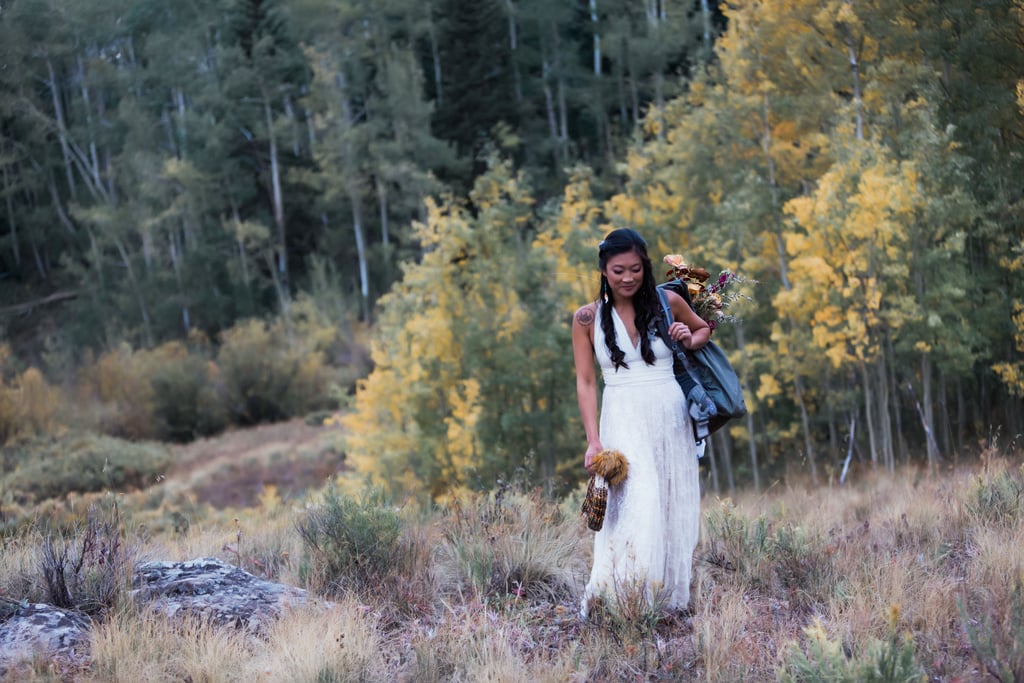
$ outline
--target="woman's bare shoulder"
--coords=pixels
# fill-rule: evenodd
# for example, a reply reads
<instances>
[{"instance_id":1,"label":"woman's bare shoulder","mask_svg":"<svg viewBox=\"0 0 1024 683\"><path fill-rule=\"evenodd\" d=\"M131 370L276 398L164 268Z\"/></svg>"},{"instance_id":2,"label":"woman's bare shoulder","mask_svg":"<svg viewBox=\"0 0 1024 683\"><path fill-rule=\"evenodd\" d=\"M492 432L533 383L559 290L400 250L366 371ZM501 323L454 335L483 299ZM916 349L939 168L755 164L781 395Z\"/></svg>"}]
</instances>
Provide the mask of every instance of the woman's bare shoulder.
<instances>
[{"instance_id":1,"label":"woman's bare shoulder","mask_svg":"<svg viewBox=\"0 0 1024 683\"><path fill-rule=\"evenodd\" d=\"M582 327L589 327L593 324L597 314L597 304L595 301L579 307L574 315L574 322Z\"/></svg>"},{"instance_id":2,"label":"woman's bare shoulder","mask_svg":"<svg viewBox=\"0 0 1024 683\"><path fill-rule=\"evenodd\" d=\"M686 300L679 294L671 289L667 288L663 288L661 291L665 294L667 302L671 305L673 305L677 302L685 303Z\"/></svg>"}]
</instances>

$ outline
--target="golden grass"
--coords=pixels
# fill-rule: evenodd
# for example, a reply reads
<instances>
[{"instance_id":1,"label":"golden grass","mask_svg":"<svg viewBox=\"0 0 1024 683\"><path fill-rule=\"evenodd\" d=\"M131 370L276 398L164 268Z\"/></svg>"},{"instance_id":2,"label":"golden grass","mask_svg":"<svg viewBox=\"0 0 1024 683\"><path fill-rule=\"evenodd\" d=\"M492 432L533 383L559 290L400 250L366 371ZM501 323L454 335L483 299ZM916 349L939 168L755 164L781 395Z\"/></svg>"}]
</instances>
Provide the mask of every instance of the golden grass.
<instances>
[{"instance_id":1,"label":"golden grass","mask_svg":"<svg viewBox=\"0 0 1024 683\"><path fill-rule=\"evenodd\" d=\"M41 598L42 594L38 583L41 578L37 569L41 538L33 532L7 539L0 539L0 598L34 601Z\"/></svg>"},{"instance_id":2,"label":"golden grass","mask_svg":"<svg viewBox=\"0 0 1024 683\"><path fill-rule=\"evenodd\" d=\"M914 657L904 661L906 680L979 680L1002 664L1024 667L1024 644L1016 645L1015 633L1024 627L1024 473L1011 458L989 456L983 465L935 474L914 469L872 475L842 487L778 486L760 495L742 493L729 501L707 496L702 504L706 522L696 556L691 611L687 616L658 613L629 597L582 622L576 614L590 559L592 536L578 516L578 499L551 504L535 494L511 492L466 498L446 510L402 516L402 556L388 576L366 590L330 596L333 606L287 612L261 639L197 624L173 625L126 605L96 628L92 664L76 681L279 681L554 681L655 680L760 681L792 680L797 658L833 657L820 665L856 681L856 672L908 644ZM152 533L141 551L142 558L184 560L210 554L256 574L302 587L304 548L295 527L305 508L267 495L257 508L206 512L185 530ZM36 533L6 538L0 558L0 596L15 599L38 593ZM18 670L27 679L45 680L49 674L41 662Z\"/></svg>"},{"instance_id":3,"label":"golden grass","mask_svg":"<svg viewBox=\"0 0 1024 683\"><path fill-rule=\"evenodd\" d=\"M297 610L284 615L269 633L265 644L253 649L253 655L240 666L245 681L371 681L388 679L387 656L391 650L381 629L379 617L369 608L353 600L345 600L325 610Z\"/></svg>"},{"instance_id":4,"label":"golden grass","mask_svg":"<svg viewBox=\"0 0 1024 683\"><path fill-rule=\"evenodd\" d=\"M92 666L83 681L122 683L177 681L248 681L242 666L252 657L244 632L213 628L195 621L173 622L151 614L124 611L94 630L92 641Z\"/></svg>"}]
</instances>

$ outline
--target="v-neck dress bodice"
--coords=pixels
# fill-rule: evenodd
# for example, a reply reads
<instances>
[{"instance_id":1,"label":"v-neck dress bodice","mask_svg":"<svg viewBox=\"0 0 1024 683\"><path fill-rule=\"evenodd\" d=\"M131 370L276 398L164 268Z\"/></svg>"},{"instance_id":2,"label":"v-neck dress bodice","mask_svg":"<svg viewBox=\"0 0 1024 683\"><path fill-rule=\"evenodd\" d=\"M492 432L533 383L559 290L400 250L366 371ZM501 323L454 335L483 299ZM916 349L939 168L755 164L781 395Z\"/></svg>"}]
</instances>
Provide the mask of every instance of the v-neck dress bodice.
<instances>
[{"instance_id":1,"label":"v-neck dress bodice","mask_svg":"<svg viewBox=\"0 0 1024 683\"><path fill-rule=\"evenodd\" d=\"M604 340L604 334L599 323L595 326L594 345L605 386L617 386L627 384L644 384L657 383L676 384L673 371L673 354L669 348L653 330L647 331L656 360L655 365L647 365L642 357L640 342L634 345L630 339L626 325L617 312L612 308L612 319L619 347L624 353L628 369L615 369L612 362L610 352Z\"/></svg>"},{"instance_id":2,"label":"v-neck dress bodice","mask_svg":"<svg viewBox=\"0 0 1024 683\"><path fill-rule=\"evenodd\" d=\"M688 606L693 553L699 537L700 503L698 462L691 423L684 409L685 400L673 373L673 353L652 329L640 333L649 335L656 362L649 366L642 358L640 344L632 345L625 324L612 308L612 320L618 347L624 352L627 368L614 368L602 328L600 310L594 328L594 348L605 386L602 395L599 431L603 447L622 451L629 463L628 477L622 484L610 488L604 528L595 534L593 568L584 593L582 612L586 616L591 600L599 596L609 601L640 588L652 603L683 610Z\"/></svg>"}]
</instances>

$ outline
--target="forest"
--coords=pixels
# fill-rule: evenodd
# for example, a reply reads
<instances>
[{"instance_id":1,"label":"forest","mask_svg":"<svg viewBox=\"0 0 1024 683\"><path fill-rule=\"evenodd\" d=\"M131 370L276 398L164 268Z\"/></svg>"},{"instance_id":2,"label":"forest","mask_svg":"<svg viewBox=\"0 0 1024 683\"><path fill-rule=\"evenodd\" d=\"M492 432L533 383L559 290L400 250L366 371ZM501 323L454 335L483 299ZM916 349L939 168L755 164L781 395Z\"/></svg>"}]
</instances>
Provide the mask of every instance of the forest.
<instances>
[{"instance_id":1,"label":"forest","mask_svg":"<svg viewBox=\"0 0 1024 683\"><path fill-rule=\"evenodd\" d=\"M560 493L580 480L584 439L576 405L570 338L571 312L597 295L596 244L612 228L630 225L646 236L657 271L667 254L744 282L715 338L730 354L744 385L749 414L715 435L705 473L713 490L760 489L789 476L821 485L860 470L952 465L994 446L1017 448L1024 421L1024 8L1022 0L632 0L427 0L226 0L170 3L151 0L0 0L0 442L10 445L81 429L134 441L188 441L238 427L303 415L343 428L349 484L371 482L426 500L490 488L518 472Z\"/></svg>"}]
</instances>

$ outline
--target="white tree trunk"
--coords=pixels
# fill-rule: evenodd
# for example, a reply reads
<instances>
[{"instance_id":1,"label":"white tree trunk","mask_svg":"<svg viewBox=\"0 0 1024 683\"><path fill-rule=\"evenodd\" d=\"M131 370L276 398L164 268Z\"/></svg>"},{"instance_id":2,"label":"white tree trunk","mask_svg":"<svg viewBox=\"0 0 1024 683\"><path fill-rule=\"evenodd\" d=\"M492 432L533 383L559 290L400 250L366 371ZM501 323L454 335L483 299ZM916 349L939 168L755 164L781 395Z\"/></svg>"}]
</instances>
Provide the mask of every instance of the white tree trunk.
<instances>
[{"instance_id":1,"label":"white tree trunk","mask_svg":"<svg viewBox=\"0 0 1024 683\"><path fill-rule=\"evenodd\" d=\"M362 217L361 195L359 191L357 175L357 169L348 167L345 171L346 176L345 185L350 201L354 234L356 242L358 265L360 280L360 289L364 321L370 321L368 270L368 257ZM336 78L340 92L343 117L346 130L352 130L355 125L354 113L347 92L347 82L343 73L339 72ZM347 164L355 157L351 146L350 137L346 137L344 156Z\"/></svg>"},{"instance_id":2,"label":"white tree trunk","mask_svg":"<svg viewBox=\"0 0 1024 683\"><path fill-rule=\"evenodd\" d=\"M858 58L856 53L854 37L852 31L848 25L842 24L840 29L844 35L851 71L853 95L855 104L856 118L856 140L863 141L863 104L862 100ZM847 4L852 6L852 0L847 0Z\"/></svg>"},{"instance_id":3,"label":"white tree trunk","mask_svg":"<svg viewBox=\"0 0 1024 683\"><path fill-rule=\"evenodd\" d=\"M234 232L238 249L240 265L243 279L247 292L251 292L250 287L250 278L247 254L241 231L241 221L237 205L233 197L231 203L232 212L235 228Z\"/></svg>"},{"instance_id":4,"label":"white tree trunk","mask_svg":"<svg viewBox=\"0 0 1024 683\"><path fill-rule=\"evenodd\" d=\"M932 395L932 366L930 357L926 354L922 354L921 366L923 403L922 414L923 427L926 433L927 445L927 460L930 468L936 466L940 457L934 433L934 413Z\"/></svg>"},{"instance_id":5,"label":"white tree trunk","mask_svg":"<svg viewBox=\"0 0 1024 683\"><path fill-rule=\"evenodd\" d=\"M382 177L378 174L375 179L376 183L376 192L378 199L381 228L381 239L384 246L389 245L388 195L387 186Z\"/></svg>"},{"instance_id":6,"label":"white tree trunk","mask_svg":"<svg viewBox=\"0 0 1024 683\"><path fill-rule=\"evenodd\" d=\"M58 137L64 162L65 172L70 194L73 200L77 200L76 188L73 175L72 164L72 157L68 140L66 124L60 92L55 73L51 60L47 58L46 65L48 70L49 82L57 125Z\"/></svg>"},{"instance_id":7,"label":"white tree trunk","mask_svg":"<svg viewBox=\"0 0 1024 683\"><path fill-rule=\"evenodd\" d=\"M116 235L113 239L114 244L122 260L138 305L143 322L143 328L145 340L147 346L153 346L154 342L152 333L150 316L142 292L141 285L136 276L126 249L123 243Z\"/></svg>"},{"instance_id":8,"label":"white tree trunk","mask_svg":"<svg viewBox=\"0 0 1024 683\"><path fill-rule=\"evenodd\" d=\"M658 25L659 19L659 15L658 0L644 0L644 12L649 26L654 27Z\"/></svg>"},{"instance_id":9,"label":"white tree trunk","mask_svg":"<svg viewBox=\"0 0 1024 683\"><path fill-rule=\"evenodd\" d=\"M276 267L280 283L281 294L286 298L290 297L289 288L286 236L286 229L284 217L283 199L277 141L273 123L273 116L268 96L263 92L265 120L268 136L271 172L272 207L275 226L277 230ZM283 298L281 307L288 308Z\"/></svg>"},{"instance_id":10,"label":"white tree trunk","mask_svg":"<svg viewBox=\"0 0 1024 683\"><path fill-rule=\"evenodd\" d=\"M368 273L366 246L362 221L362 209L358 190L354 187L354 183L349 183L349 195L358 259L360 282L360 290L363 313L363 318L367 323L370 319Z\"/></svg>"},{"instance_id":11,"label":"white tree trunk","mask_svg":"<svg viewBox=\"0 0 1024 683\"><path fill-rule=\"evenodd\" d=\"M705 48L705 59L710 59L711 43L711 13L708 0L701 0L701 5L703 24L703 37Z\"/></svg>"},{"instance_id":12,"label":"white tree trunk","mask_svg":"<svg viewBox=\"0 0 1024 683\"><path fill-rule=\"evenodd\" d=\"M771 154L771 137L770 106L767 94L762 96L762 148L768 174L768 181L773 211L779 211L778 191L774 160ZM811 468L812 480L817 485L817 472L816 457L810 432L810 422L804 397L805 393L802 378L794 365L793 372L795 396L801 416L801 425L804 437L805 455ZM779 258L780 277L784 290L789 291L792 287L788 277L788 261L781 226L776 224L775 229L776 247Z\"/></svg>"},{"instance_id":13,"label":"white tree trunk","mask_svg":"<svg viewBox=\"0 0 1024 683\"><path fill-rule=\"evenodd\" d=\"M186 158L187 142L186 111L184 94L182 88L175 88L175 101L177 109L178 149L180 158L184 160Z\"/></svg>"},{"instance_id":14,"label":"white tree trunk","mask_svg":"<svg viewBox=\"0 0 1024 683\"><path fill-rule=\"evenodd\" d=\"M433 67L433 72L435 87L435 97L437 106L440 107L443 103L443 90L442 69L436 30L433 19L432 2L428 6L428 18L429 34Z\"/></svg>"},{"instance_id":15,"label":"white tree trunk","mask_svg":"<svg viewBox=\"0 0 1024 683\"><path fill-rule=\"evenodd\" d=\"M877 467L878 461L877 435L874 417L874 407L872 399L873 394L866 363L862 361L860 365L862 383L862 387L864 395L864 406L866 423L871 460L873 467Z\"/></svg>"},{"instance_id":16,"label":"white tree trunk","mask_svg":"<svg viewBox=\"0 0 1024 683\"><path fill-rule=\"evenodd\" d=\"M21 258L18 231L13 208L12 195L13 194L10 188L10 178L7 164L2 164L2 170L3 186L5 198L6 209L11 238L12 255L16 266L20 267L21 263Z\"/></svg>"},{"instance_id":17,"label":"white tree trunk","mask_svg":"<svg viewBox=\"0 0 1024 683\"><path fill-rule=\"evenodd\" d=\"M888 385L888 376L886 366L886 357L883 349L879 354L877 361L878 403L878 411L880 426L880 444L881 454L886 467L891 472L895 471L895 450L893 444L893 433L891 421L890 392Z\"/></svg>"},{"instance_id":18,"label":"white tree trunk","mask_svg":"<svg viewBox=\"0 0 1024 683\"><path fill-rule=\"evenodd\" d=\"M559 146L560 148L555 99L549 81L551 70L549 63L546 57L542 61L542 79L543 87L549 131L554 148L555 162L560 162Z\"/></svg>"},{"instance_id":19,"label":"white tree trunk","mask_svg":"<svg viewBox=\"0 0 1024 683\"><path fill-rule=\"evenodd\" d=\"M89 150L88 165L89 171L93 179L93 183L98 186L102 184L100 169L94 131L92 111L91 97L86 82L84 66L80 56L77 60L78 76L83 104L83 108L86 116L87 129L89 133Z\"/></svg>"},{"instance_id":20,"label":"white tree trunk","mask_svg":"<svg viewBox=\"0 0 1024 683\"><path fill-rule=\"evenodd\" d=\"M508 28L514 80L514 89L517 102L521 102L523 98L521 78L518 62L518 41L516 17L516 11L513 0L506 0L506 5L508 13Z\"/></svg>"}]
</instances>

